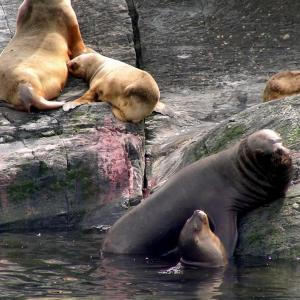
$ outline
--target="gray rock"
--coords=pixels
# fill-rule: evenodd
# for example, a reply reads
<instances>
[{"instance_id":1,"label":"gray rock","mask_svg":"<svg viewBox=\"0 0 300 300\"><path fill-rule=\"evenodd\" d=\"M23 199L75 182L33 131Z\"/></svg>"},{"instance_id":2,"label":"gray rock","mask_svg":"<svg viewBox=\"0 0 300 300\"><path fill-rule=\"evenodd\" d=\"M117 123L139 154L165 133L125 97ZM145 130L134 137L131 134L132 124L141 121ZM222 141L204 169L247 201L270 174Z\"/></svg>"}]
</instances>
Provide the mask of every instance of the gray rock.
<instances>
[{"instance_id":1,"label":"gray rock","mask_svg":"<svg viewBox=\"0 0 300 300\"><path fill-rule=\"evenodd\" d=\"M300 256L300 239L299 235L300 217L300 211L299 207L300 199L300 185L296 184L290 188L284 200L282 200L271 204L267 207L262 207L244 217L240 223L240 228L239 243L236 252L236 256L259 256L271 259L288 259L299 260Z\"/></svg>"},{"instance_id":2,"label":"gray rock","mask_svg":"<svg viewBox=\"0 0 300 300\"><path fill-rule=\"evenodd\" d=\"M120 206L130 199L138 201L142 198L144 167L144 149L143 124L128 124L116 120L111 113L110 107L102 102L91 106L82 106L71 113L67 114L60 110L55 112L44 114L23 114L6 109L2 110L0 114L0 123L3 131L0 147L0 195L1 201L0 220L0 230L10 230L55 227L63 228L76 225L81 218L90 211L94 212L96 208L111 206L116 214L116 206ZM113 222L114 218L111 214L105 221L102 217L101 222Z\"/></svg>"},{"instance_id":3,"label":"gray rock","mask_svg":"<svg viewBox=\"0 0 300 300\"><path fill-rule=\"evenodd\" d=\"M269 75L283 69L296 68L299 60L299 2L291 1L287 4L280 1L215 1L193 0L189 1L101 0L72 0L73 5L78 17L83 37L88 45L104 54L131 64L135 63L152 73L159 83L162 93L162 101L166 103L168 110L166 115L156 114L147 119L145 124L128 124L117 121L112 115L109 106L103 103L81 107L67 114L61 111L26 114L0 107L0 230L28 230L46 228L62 229L77 226L87 230L93 227L104 229L123 213L128 202L137 203L146 194L158 188L172 175L187 164L227 147L260 128L270 128L279 132L293 152L295 170L294 182L299 181L300 149L299 135L300 97L295 97L260 105L264 83ZM299 241L298 236L300 203L299 183L289 190L287 198L252 212L240 220L240 238L236 254L276 258L299 257ZM15 19L20 0L2 0L0 7L0 49L5 46L15 31ZM86 88L86 84L80 80L70 79L59 100L70 100L80 95ZM126 5L132 18L131 22Z\"/></svg>"},{"instance_id":4,"label":"gray rock","mask_svg":"<svg viewBox=\"0 0 300 300\"><path fill-rule=\"evenodd\" d=\"M300 28L299 10L300 4L296 1L283 2L279 0L269 1L244 1L168 0L134 0L139 19L139 27L141 50L140 65L156 77L162 92L162 99L175 113L175 118L166 118L158 115L147 120L146 142L147 164L146 175L150 191L163 176L159 168L162 163L172 169L177 160L173 154L174 147L182 147L182 142L191 131L205 132L223 120L243 110L261 102L263 87L268 76L282 69L294 69L298 67L300 42L296 35Z\"/></svg>"},{"instance_id":5,"label":"gray rock","mask_svg":"<svg viewBox=\"0 0 300 300\"><path fill-rule=\"evenodd\" d=\"M133 125L117 121L112 114L109 106L103 102L90 106L83 106L69 113L65 113L61 110L28 114L0 107L0 198L1 202L0 217L0 230L31 230L37 228L66 228L75 226L83 219L82 227L94 225L89 215L100 209L102 214L101 222L105 225L110 224L124 211L123 205L128 205L128 201L135 202L140 200L142 196L144 169L144 124ZM131 20L128 14L126 2L122 0L114 1L88 1L78 0L73 2L81 28L83 38L90 47L112 57L135 64L135 53L133 45ZM0 9L0 36L1 48L5 46L14 33L17 13L21 0L3 0ZM82 80L70 79L63 93L58 99L68 100L82 94L87 87Z\"/></svg>"},{"instance_id":6,"label":"gray rock","mask_svg":"<svg viewBox=\"0 0 300 300\"><path fill-rule=\"evenodd\" d=\"M162 165L159 174L159 186L164 182L174 173L183 167L193 162L225 148L229 147L255 131L264 128L272 129L281 134L285 144L292 152L294 171L293 182L287 194L286 198L272 203L266 207L262 207L249 213L240 220L239 229L239 243L236 251L236 255L241 256L259 256L266 257L270 259L279 258L288 258L299 259L300 255L299 223L300 217L300 211L299 207L300 201L300 131L299 127L300 119L300 96L294 96L288 98L258 105L248 109L223 122L210 131L204 136L200 133L196 133L185 141L185 145L184 149L174 149L173 156L178 158L176 165L171 170Z\"/></svg>"}]
</instances>

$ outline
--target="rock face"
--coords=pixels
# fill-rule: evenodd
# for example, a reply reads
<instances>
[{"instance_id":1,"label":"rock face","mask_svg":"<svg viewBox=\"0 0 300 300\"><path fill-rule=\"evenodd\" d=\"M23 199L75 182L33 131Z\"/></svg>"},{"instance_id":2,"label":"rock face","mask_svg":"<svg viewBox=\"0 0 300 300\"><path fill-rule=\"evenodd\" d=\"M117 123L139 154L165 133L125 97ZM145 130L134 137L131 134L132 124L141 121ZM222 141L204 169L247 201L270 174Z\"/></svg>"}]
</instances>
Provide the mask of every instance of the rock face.
<instances>
[{"instance_id":1,"label":"rock face","mask_svg":"<svg viewBox=\"0 0 300 300\"><path fill-rule=\"evenodd\" d=\"M179 147L184 147L192 131L205 132L226 118L245 109L261 102L263 87L268 76L282 69L294 69L298 67L299 53L299 42L297 35L300 25L300 19L297 13L300 3L293 2L285 3L279 0L271 1L247 0L243 1L167 0L134 0L135 6L139 16L139 26L141 50L140 64L143 68L151 72L158 81L162 92L162 101L166 102L175 112L175 119L156 116L147 120L146 133L147 177L150 190L167 175L165 169L173 169L180 159L174 156L173 150Z\"/></svg>"},{"instance_id":2,"label":"rock face","mask_svg":"<svg viewBox=\"0 0 300 300\"><path fill-rule=\"evenodd\" d=\"M75 226L81 220L89 226L92 219L86 216L101 207L101 222L110 223L114 221L111 211L117 216L119 210L124 211L121 205L126 205L129 200L132 202L141 200L144 177L144 124L133 125L117 121L112 114L109 106L103 102L90 106L83 106L69 113L65 113L61 110L49 112L27 114L0 107L0 198L1 202L0 219L0 230L22 230L39 228L66 228ZM131 19L128 14L126 1L88 1L73 1L73 5L77 13L83 37L86 43L94 49L116 58L134 64L136 59L133 44ZM17 9L22 1L18 0L7 0L0 6L1 28L1 48L5 46L15 30ZM87 88L82 80L70 79L60 99L73 99Z\"/></svg>"},{"instance_id":3,"label":"rock face","mask_svg":"<svg viewBox=\"0 0 300 300\"><path fill-rule=\"evenodd\" d=\"M129 200L140 200L142 196L144 165L144 149L143 126L123 123L119 122L112 116L109 105L101 105L83 106L71 114L66 114L62 111L35 115L3 109L0 115L1 132L0 157L1 174L0 179L1 217L0 230L57 227L61 228L74 226L89 210L93 211L98 207L109 206L111 202L121 204Z\"/></svg>"},{"instance_id":4,"label":"rock face","mask_svg":"<svg viewBox=\"0 0 300 300\"><path fill-rule=\"evenodd\" d=\"M191 138L187 147L183 150L184 154L174 170L174 172L183 167L212 153L215 153L234 144L241 139L258 130L264 128L270 128L280 133L286 145L292 152L294 171L293 182L285 198L251 212L240 220L239 233L239 243L236 251L236 255L245 256L245 255L269 257L272 258L289 258L298 259L300 255L299 223L300 217L300 185L299 181L300 177L300 130L299 126L300 118L300 96L295 96L289 98L255 106L246 110L223 122L210 131L207 135L201 137L201 134L196 134Z\"/></svg>"},{"instance_id":5,"label":"rock face","mask_svg":"<svg viewBox=\"0 0 300 300\"><path fill-rule=\"evenodd\" d=\"M269 75L284 69L296 69L299 59L299 4L296 0L285 4L281 0L253 1L155 0L151 1L139 0L72 0L77 15L83 37L87 45L106 55L146 69L157 79L162 93L162 101L167 104L167 113L154 115L146 119L145 124L134 124L118 122L113 116L109 106L103 103L80 107L68 113L60 111L26 114L0 107L0 230L64 229L78 226L83 229L109 225L125 211L124 206L138 203L142 196L158 188L173 174L187 164L225 148L258 129L269 128L279 132L293 152L295 171L294 182L299 178L300 140L299 118L300 96L259 105L265 81ZM284 200L259 209L240 220L240 240L236 254L281 257L298 257L300 249L298 236L300 195L299 185L294 185ZM0 49L4 48L14 32L17 9L22 0L2 0L0 7ZM59 99L70 100L82 94L87 85L81 80L70 79Z\"/></svg>"}]
</instances>

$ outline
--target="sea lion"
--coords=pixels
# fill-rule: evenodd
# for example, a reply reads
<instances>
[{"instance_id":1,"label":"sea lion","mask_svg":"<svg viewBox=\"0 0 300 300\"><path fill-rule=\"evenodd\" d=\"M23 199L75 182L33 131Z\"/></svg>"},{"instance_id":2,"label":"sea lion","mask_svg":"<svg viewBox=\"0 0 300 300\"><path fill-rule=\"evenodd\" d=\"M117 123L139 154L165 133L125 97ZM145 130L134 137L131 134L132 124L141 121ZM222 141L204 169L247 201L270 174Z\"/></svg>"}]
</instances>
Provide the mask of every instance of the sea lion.
<instances>
[{"instance_id":1,"label":"sea lion","mask_svg":"<svg viewBox=\"0 0 300 300\"><path fill-rule=\"evenodd\" d=\"M283 71L278 73L274 75L267 81L266 86L264 90L263 97L263 101L265 102L281 98L299 93L300 93L300 71L294 70L296 71Z\"/></svg>"},{"instance_id":2,"label":"sea lion","mask_svg":"<svg viewBox=\"0 0 300 300\"><path fill-rule=\"evenodd\" d=\"M211 230L209 225L209 221L207 216L204 211L199 210L195 210L193 214L186 222L184 226L179 235L178 247L181 258L180 261L184 266L209 267L221 267L225 266L228 262L227 255L224 247L220 240Z\"/></svg>"},{"instance_id":3,"label":"sea lion","mask_svg":"<svg viewBox=\"0 0 300 300\"><path fill-rule=\"evenodd\" d=\"M111 104L113 113L117 119L124 121L139 122L147 116L151 114L160 97L159 89L153 77L148 73L142 70L136 68L123 62L106 57L95 52L81 55L75 58L68 63L69 72L76 77L83 78L89 82L89 90L81 97L73 101L66 103L63 107L65 112L80 105L98 101L103 101Z\"/></svg>"},{"instance_id":4,"label":"sea lion","mask_svg":"<svg viewBox=\"0 0 300 300\"><path fill-rule=\"evenodd\" d=\"M289 150L283 146L280 136L272 130L264 129L252 134L234 146L228 149L195 162L185 167L172 177L159 189L119 219L108 232L103 243L103 252L126 254L136 254L159 255L169 252L176 247L180 232L186 221L195 210L201 209L208 215L210 222L214 228L214 232L223 244L228 257L233 255L237 240L237 218L248 211L284 196L292 176L292 163Z\"/></svg>"},{"instance_id":5,"label":"sea lion","mask_svg":"<svg viewBox=\"0 0 300 300\"><path fill-rule=\"evenodd\" d=\"M63 102L45 100L55 98L59 95L65 84L68 75L67 62L72 58L86 51L85 45L82 40L77 19L70 0L24 0L18 11L16 33L12 39L0 55L0 100L6 102L8 106L17 110L25 111L29 112L32 106L40 110L54 109L63 106Z\"/></svg>"}]
</instances>

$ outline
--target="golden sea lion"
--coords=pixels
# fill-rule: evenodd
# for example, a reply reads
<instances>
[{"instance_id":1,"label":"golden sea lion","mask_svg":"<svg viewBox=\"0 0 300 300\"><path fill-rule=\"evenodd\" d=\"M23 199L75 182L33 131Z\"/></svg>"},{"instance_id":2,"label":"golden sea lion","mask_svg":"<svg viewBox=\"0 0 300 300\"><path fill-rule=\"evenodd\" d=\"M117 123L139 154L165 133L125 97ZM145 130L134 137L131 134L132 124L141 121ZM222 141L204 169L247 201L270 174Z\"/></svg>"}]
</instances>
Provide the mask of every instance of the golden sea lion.
<instances>
[{"instance_id":1,"label":"golden sea lion","mask_svg":"<svg viewBox=\"0 0 300 300\"><path fill-rule=\"evenodd\" d=\"M41 110L55 109L62 106L63 102L45 100L55 98L59 95L65 84L68 74L67 63L69 59L85 52L85 46L82 40L77 19L70 0L24 0L18 11L16 33L12 39L0 55L0 99L8 104L9 107L23 111L30 111L31 106Z\"/></svg>"},{"instance_id":2,"label":"golden sea lion","mask_svg":"<svg viewBox=\"0 0 300 300\"><path fill-rule=\"evenodd\" d=\"M276 74L271 77L267 82L263 95L263 101L265 102L281 98L299 93L300 93L300 71L295 70L293 71L283 71Z\"/></svg>"},{"instance_id":3,"label":"golden sea lion","mask_svg":"<svg viewBox=\"0 0 300 300\"><path fill-rule=\"evenodd\" d=\"M80 55L72 60L68 63L69 72L76 77L83 78L89 82L89 90L81 97L73 101L66 103L62 108L67 111L77 106L97 101L103 101L111 104L113 113L115 117L122 121L131 121L135 123L140 121L153 112L155 105L164 105L159 102L160 94L159 89L154 79L149 73L117 60L106 57L98 53L94 52Z\"/></svg>"},{"instance_id":4,"label":"golden sea lion","mask_svg":"<svg viewBox=\"0 0 300 300\"><path fill-rule=\"evenodd\" d=\"M209 221L206 213L200 210L195 210L192 216L187 220L180 233L178 242L178 246L181 258L180 261L183 265L201 267L221 267L225 266L228 262L227 255L226 251L222 243L218 237L211 231Z\"/></svg>"}]
</instances>

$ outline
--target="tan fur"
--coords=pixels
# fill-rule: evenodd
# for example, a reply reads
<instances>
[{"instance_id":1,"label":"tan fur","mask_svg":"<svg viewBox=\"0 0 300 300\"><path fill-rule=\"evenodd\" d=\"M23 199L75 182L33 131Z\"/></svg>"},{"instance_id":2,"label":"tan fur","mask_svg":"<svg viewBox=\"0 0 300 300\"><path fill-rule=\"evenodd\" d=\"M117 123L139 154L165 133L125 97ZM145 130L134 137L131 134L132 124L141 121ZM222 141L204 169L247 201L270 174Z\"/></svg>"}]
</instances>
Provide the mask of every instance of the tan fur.
<instances>
[{"instance_id":1,"label":"tan fur","mask_svg":"<svg viewBox=\"0 0 300 300\"><path fill-rule=\"evenodd\" d=\"M294 95L295 94L300 93L300 71L284 71L276 74L271 77L267 82L263 95L263 101L265 102L273 100L282 98L286 96Z\"/></svg>"},{"instance_id":2,"label":"tan fur","mask_svg":"<svg viewBox=\"0 0 300 300\"><path fill-rule=\"evenodd\" d=\"M15 35L0 55L0 100L7 102L9 106L15 109L25 111L30 111L31 105L41 110L53 109L62 106L63 102L45 100L56 98L60 93L64 86L67 79L68 71L66 65L70 58L77 56L85 51L85 47L81 37L77 20L74 10L72 9L70 0L24 0L19 9L17 21L17 27Z\"/></svg>"},{"instance_id":3,"label":"tan fur","mask_svg":"<svg viewBox=\"0 0 300 300\"><path fill-rule=\"evenodd\" d=\"M195 211L192 217L188 219L181 232L179 238L179 244L178 244L181 254L181 262L185 265L189 265L205 267L218 267L225 266L228 262L226 251L222 243L218 237L212 232L209 225L209 221L207 215L203 211Z\"/></svg>"},{"instance_id":4,"label":"tan fur","mask_svg":"<svg viewBox=\"0 0 300 300\"><path fill-rule=\"evenodd\" d=\"M124 63L104 56L98 53L83 54L70 61L68 67L71 74L77 77L83 78L89 82L89 90L81 97L71 102L66 103L63 108L67 111L80 105L97 101L103 101L111 104L113 113L117 119L124 121L139 122L147 116L151 114L156 104L158 104L160 94L158 86L152 76L146 72Z\"/></svg>"}]
</instances>

